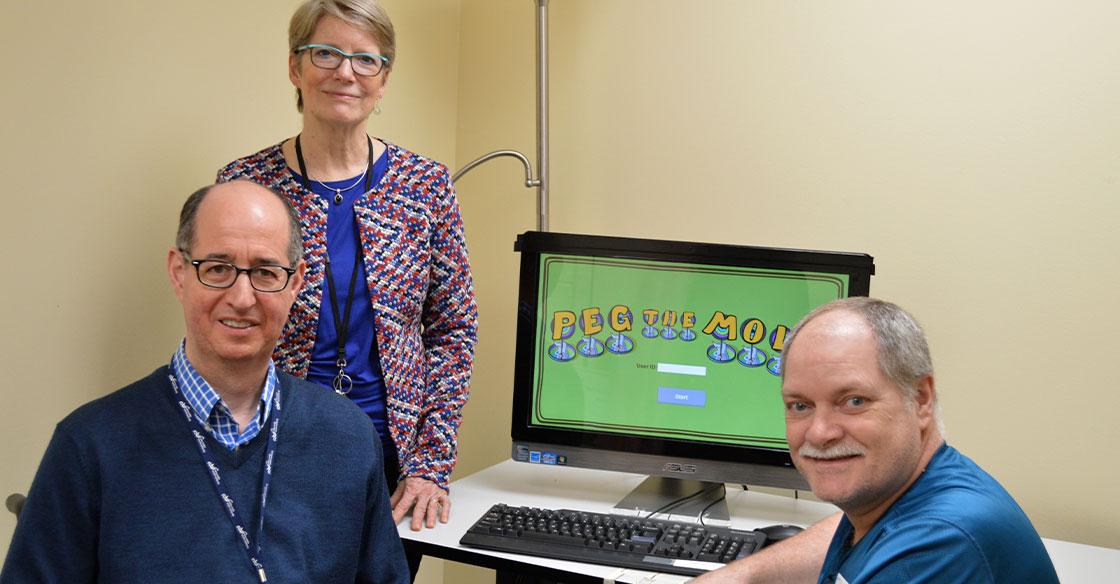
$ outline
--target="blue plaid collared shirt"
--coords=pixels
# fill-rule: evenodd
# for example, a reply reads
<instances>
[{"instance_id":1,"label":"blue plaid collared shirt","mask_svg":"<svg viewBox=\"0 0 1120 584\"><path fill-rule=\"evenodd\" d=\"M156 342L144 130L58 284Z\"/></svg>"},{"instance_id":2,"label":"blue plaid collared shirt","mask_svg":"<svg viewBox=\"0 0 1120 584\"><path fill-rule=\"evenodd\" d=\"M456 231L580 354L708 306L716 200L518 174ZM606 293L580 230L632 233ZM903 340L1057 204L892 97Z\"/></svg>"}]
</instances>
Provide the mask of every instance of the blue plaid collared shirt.
<instances>
[{"instance_id":1,"label":"blue plaid collared shirt","mask_svg":"<svg viewBox=\"0 0 1120 584\"><path fill-rule=\"evenodd\" d=\"M195 415L210 431L216 440L232 451L256 437L266 422L271 412L272 400L278 381L274 365L270 360L257 414L242 432L229 410L217 393L195 369L185 355L185 339L179 346L172 359L172 368L183 394Z\"/></svg>"}]
</instances>

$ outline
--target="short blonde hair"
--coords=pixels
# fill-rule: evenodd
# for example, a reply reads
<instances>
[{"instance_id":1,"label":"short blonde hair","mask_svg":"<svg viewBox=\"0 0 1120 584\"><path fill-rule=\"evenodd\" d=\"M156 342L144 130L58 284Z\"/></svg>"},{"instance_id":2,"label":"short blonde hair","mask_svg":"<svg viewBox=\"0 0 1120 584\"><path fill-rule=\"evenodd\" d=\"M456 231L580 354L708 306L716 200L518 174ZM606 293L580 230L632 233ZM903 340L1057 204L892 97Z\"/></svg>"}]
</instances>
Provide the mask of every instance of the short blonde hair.
<instances>
[{"instance_id":1,"label":"short blonde hair","mask_svg":"<svg viewBox=\"0 0 1120 584\"><path fill-rule=\"evenodd\" d=\"M385 66L386 71L391 70L395 61L395 30L387 11L375 0L307 0L297 8L291 19L289 27L289 49L292 53L299 47L308 43L317 25L322 18L329 15L338 18L371 35L379 47L381 55L389 59ZM302 112L303 104L301 92L297 87L297 110Z\"/></svg>"}]
</instances>

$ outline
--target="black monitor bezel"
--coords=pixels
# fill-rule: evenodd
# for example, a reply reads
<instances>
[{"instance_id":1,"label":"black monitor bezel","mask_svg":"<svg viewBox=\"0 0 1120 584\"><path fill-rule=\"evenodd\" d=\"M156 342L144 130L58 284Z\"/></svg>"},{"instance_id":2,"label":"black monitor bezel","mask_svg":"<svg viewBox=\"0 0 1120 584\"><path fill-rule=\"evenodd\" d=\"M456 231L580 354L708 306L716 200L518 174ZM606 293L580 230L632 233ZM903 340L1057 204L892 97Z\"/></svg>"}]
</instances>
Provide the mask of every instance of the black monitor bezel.
<instances>
[{"instance_id":1,"label":"black monitor bezel","mask_svg":"<svg viewBox=\"0 0 1120 584\"><path fill-rule=\"evenodd\" d=\"M760 464L770 466L793 467L788 450L754 446L729 445L645 436L631 436L566 429L537 427L530 424L535 357L536 321L540 268L540 255L544 253L760 268L800 270L844 274L849 278L849 296L868 296L870 278L874 273L873 258L867 254L644 239L546 232L528 231L518 236L513 250L521 253L511 430L512 440L520 441L694 459L698 458L724 462ZM697 446L703 446L703 455L697 457Z\"/></svg>"}]
</instances>

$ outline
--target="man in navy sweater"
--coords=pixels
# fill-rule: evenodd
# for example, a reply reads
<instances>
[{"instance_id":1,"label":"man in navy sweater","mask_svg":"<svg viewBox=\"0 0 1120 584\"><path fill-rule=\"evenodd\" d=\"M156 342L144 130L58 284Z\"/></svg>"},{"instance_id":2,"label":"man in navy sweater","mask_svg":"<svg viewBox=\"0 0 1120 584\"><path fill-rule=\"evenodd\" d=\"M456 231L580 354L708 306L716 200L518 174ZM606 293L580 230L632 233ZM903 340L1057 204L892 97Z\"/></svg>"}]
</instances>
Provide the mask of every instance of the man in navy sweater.
<instances>
[{"instance_id":1,"label":"man in navy sweater","mask_svg":"<svg viewBox=\"0 0 1120 584\"><path fill-rule=\"evenodd\" d=\"M1057 584L1058 580L1049 555L1028 517L997 481L960 452L945 443L939 419L932 365L925 335L914 318L895 304L872 298L851 298L826 304L804 317L784 346L781 395L785 404L787 436L793 461L819 498L833 503L843 511L778 544L698 579L697 583L817 582L821 584L892 584L896 583L963 584Z\"/></svg>"},{"instance_id":2,"label":"man in navy sweater","mask_svg":"<svg viewBox=\"0 0 1120 584\"><path fill-rule=\"evenodd\" d=\"M282 197L254 183L237 181L198 190L184 203L175 247L168 251L167 268L173 290L182 304L187 335L168 363L145 378L76 410L57 426L29 493L0 576L0 583L47 582L85 583L309 582L322 583L409 582L408 570L389 508L379 438L366 416L347 399L277 371L270 358L305 274L301 239L295 209Z\"/></svg>"}]
</instances>

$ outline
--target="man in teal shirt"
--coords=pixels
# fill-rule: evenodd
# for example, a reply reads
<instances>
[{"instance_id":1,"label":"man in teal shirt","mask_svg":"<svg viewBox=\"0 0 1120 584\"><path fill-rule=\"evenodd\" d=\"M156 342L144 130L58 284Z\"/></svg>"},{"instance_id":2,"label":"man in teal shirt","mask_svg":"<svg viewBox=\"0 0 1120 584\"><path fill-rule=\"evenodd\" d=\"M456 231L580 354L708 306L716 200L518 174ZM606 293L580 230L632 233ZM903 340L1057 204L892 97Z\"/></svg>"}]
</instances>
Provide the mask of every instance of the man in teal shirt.
<instances>
[{"instance_id":1,"label":"man in teal shirt","mask_svg":"<svg viewBox=\"0 0 1120 584\"><path fill-rule=\"evenodd\" d=\"M854 298L828 303L808 315L798 324L784 351L782 392L792 459L820 499L836 504L844 513L825 520L785 543L702 578L698 582L805 582L857 584L884 583L1058 583L1054 567L1031 521L997 481L943 440L929 349L923 331L913 317L894 304L870 298Z\"/></svg>"}]
</instances>

